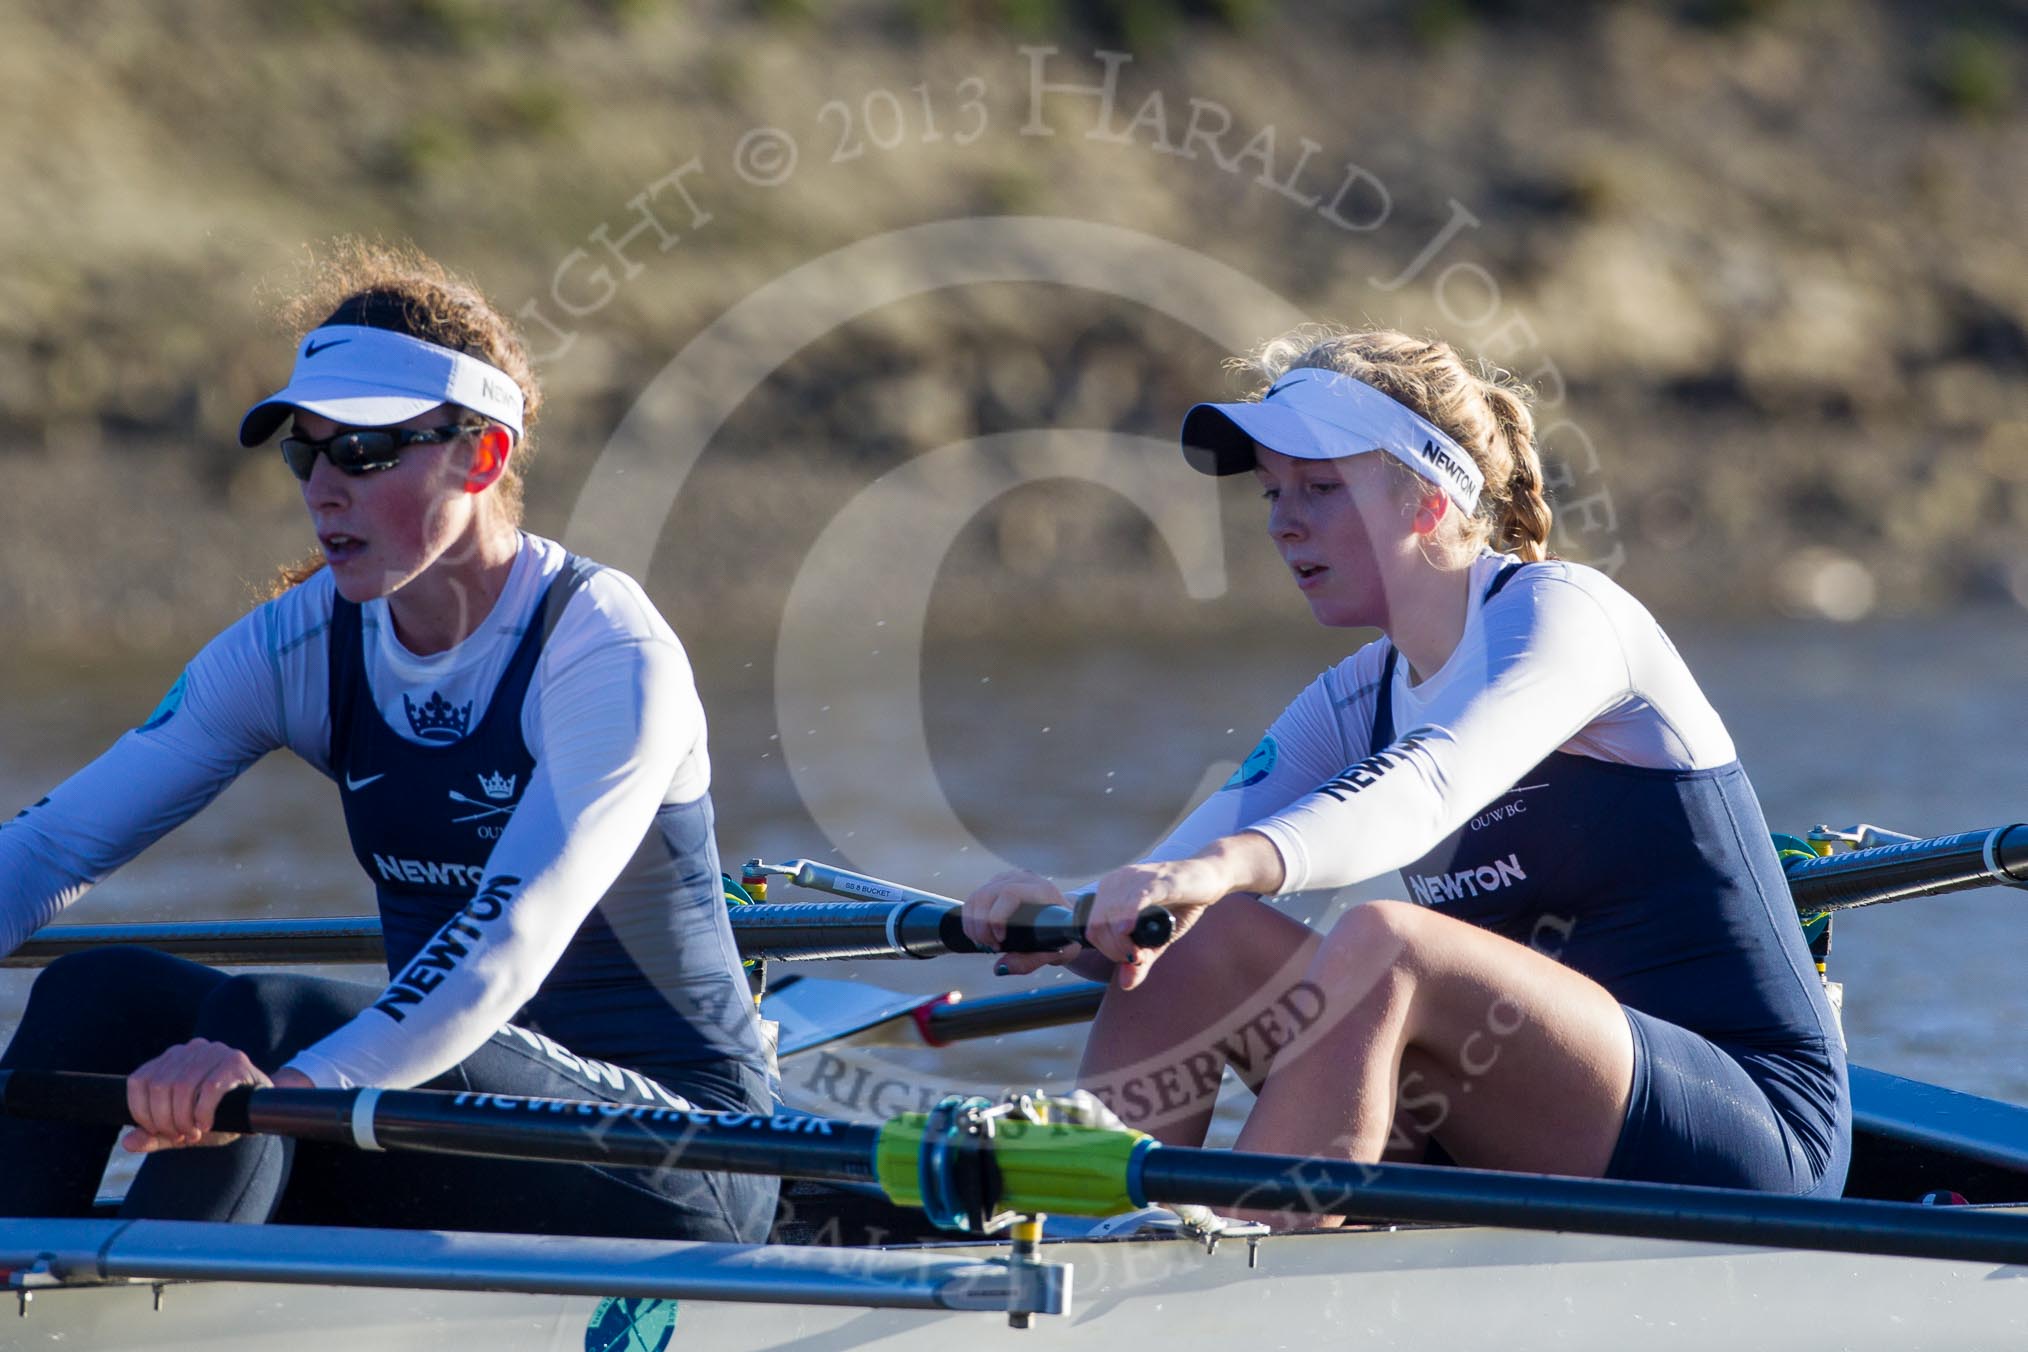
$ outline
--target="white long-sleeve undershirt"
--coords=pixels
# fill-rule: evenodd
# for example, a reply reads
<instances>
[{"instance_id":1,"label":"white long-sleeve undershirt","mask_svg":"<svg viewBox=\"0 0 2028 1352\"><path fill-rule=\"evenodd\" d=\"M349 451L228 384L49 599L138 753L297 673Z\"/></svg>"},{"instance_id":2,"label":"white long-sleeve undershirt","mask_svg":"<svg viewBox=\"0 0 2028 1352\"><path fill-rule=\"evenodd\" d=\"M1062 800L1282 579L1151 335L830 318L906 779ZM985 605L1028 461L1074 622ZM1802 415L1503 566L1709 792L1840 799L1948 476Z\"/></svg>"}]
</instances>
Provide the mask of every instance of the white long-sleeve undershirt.
<instances>
[{"instance_id":1,"label":"white long-sleeve undershirt","mask_svg":"<svg viewBox=\"0 0 2028 1352\"><path fill-rule=\"evenodd\" d=\"M635 582L613 570L599 570L569 603L542 651L521 714L522 734L538 766L488 858L486 873L523 879L500 917L435 991L398 1022L370 1010L291 1061L320 1085L408 1086L430 1079L476 1050L535 992L593 906L603 901L623 929L627 907L666 905L668 859L641 845L659 807L698 800L710 787L705 721L686 653ZM332 579L322 572L226 629L194 658L160 712L0 830L0 953L11 951L82 893L209 802L262 754L285 746L330 776L328 683ZM474 728L566 553L553 542L525 535L507 584L490 615L472 636L444 653L421 658L400 647L381 600L363 607L363 642L373 699L391 728L411 739L403 699L469 704Z\"/></svg>"},{"instance_id":2,"label":"white long-sleeve undershirt","mask_svg":"<svg viewBox=\"0 0 2028 1352\"><path fill-rule=\"evenodd\" d=\"M1369 746L1386 643L1372 643L1321 675L1290 704L1233 780L1194 811L1150 857L1185 858L1214 839L1251 828L1273 843L1284 864L1283 892L1339 887L1384 874L1423 856L1555 750L1651 769L1705 769L1735 760L1732 740L1667 637L1638 601L1596 570L1561 561L1525 567L1487 604L1480 599L1507 557L1487 555L1472 568L1467 618L1460 643L1439 670L1413 682L1407 660L1397 660L1392 695L1393 745Z\"/></svg>"}]
</instances>

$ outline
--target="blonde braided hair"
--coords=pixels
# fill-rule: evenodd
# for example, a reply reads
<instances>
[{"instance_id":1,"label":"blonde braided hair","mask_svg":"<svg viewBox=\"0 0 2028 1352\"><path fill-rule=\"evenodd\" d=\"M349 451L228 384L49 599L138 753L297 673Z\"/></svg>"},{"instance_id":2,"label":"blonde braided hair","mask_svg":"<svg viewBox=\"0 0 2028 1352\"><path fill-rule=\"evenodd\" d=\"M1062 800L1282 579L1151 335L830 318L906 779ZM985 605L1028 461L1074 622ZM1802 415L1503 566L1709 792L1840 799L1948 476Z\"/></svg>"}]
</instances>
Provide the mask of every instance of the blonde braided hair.
<instances>
[{"instance_id":1,"label":"blonde braided hair","mask_svg":"<svg viewBox=\"0 0 2028 1352\"><path fill-rule=\"evenodd\" d=\"M1552 522L1526 389L1502 371L1477 368L1441 339L1419 338L1394 330L1353 331L1339 326L1307 325L1267 341L1232 365L1259 382L1250 397L1257 398L1290 370L1310 368L1341 372L1384 392L1439 427L1473 457L1485 479L1477 509L1453 539L1472 556L1488 545L1527 561L1545 560Z\"/></svg>"}]
</instances>

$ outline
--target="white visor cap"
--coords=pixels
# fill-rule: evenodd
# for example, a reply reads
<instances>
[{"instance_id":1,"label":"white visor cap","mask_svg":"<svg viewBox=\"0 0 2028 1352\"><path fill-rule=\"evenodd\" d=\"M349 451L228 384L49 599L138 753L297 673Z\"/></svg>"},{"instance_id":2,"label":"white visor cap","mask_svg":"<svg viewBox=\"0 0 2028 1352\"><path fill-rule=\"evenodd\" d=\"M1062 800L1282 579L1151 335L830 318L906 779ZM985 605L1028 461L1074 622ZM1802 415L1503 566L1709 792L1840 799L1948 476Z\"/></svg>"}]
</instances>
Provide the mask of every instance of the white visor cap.
<instances>
[{"instance_id":1,"label":"white visor cap","mask_svg":"<svg viewBox=\"0 0 2028 1352\"><path fill-rule=\"evenodd\" d=\"M1198 404L1188 411L1181 430L1182 449L1193 467L1207 474L1226 475L1244 472L1255 466L1255 443L1296 459L1336 459L1383 449L1440 489L1467 515L1476 509L1483 486L1483 474L1474 460L1442 430L1397 400L1347 374L1318 368L1301 368L1284 374L1259 401Z\"/></svg>"},{"instance_id":2,"label":"white visor cap","mask_svg":"<svg viewBox=\"0 0 2028 1352\"><path fill-rule=\"evenodd\" d=\"M511 428L518 441L523 431L524 398L519 384L500 369L469 355L390 330L361 326L335 325L315 329L303 339L288 386L249 408L238 435L243 446L256 446L268 440L297 408L349 427L383 427L403 423L448 402Z\"/></svg>"}]
</instances>

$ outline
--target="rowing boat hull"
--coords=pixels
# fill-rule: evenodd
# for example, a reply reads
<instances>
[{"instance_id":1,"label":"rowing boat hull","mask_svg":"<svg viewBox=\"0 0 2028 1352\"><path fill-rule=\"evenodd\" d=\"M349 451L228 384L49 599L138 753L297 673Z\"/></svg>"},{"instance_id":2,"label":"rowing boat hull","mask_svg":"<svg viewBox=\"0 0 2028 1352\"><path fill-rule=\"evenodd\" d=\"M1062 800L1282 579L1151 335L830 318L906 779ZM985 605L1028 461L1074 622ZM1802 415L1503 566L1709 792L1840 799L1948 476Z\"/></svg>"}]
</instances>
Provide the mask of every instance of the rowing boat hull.
<instances>
[{"instance_id":1,"label":"rowing boat hull","mask_svg":"<svg viewBox=\"0 0 2028 1352\"><path fill-rule=\"evenodd\" d=\"M12 1348L146 1348L156 1352L285 1347L294 1352L482 1347L550 1352L678 1352L683 1349L874 1347L949 1352L956 1338L969 1348L1119 1349L1123 1339L1155 1332L1197 1346L1308 1347L1319 1332L1369 1348L1642 1349L1770 1346L1955 1349L2028 1346L2028 1267L1764 1250L1462 1227L1299 1235L1221 1244L1213 1254L1190 1239L1067 1241L1044 1244L1044 1261L1071 1264L1077 1273L1074 1312L1021 1333L996 1314L650 1299L615 1302L580 1296L225 1282L176 1282L157 1289L145 1283L39 1290L18 1318L6 1312L0 1346ZM1006 1256L1003 1245L938 1245L904 1252L953 1260Z\"/></svg>"}]
</instances>

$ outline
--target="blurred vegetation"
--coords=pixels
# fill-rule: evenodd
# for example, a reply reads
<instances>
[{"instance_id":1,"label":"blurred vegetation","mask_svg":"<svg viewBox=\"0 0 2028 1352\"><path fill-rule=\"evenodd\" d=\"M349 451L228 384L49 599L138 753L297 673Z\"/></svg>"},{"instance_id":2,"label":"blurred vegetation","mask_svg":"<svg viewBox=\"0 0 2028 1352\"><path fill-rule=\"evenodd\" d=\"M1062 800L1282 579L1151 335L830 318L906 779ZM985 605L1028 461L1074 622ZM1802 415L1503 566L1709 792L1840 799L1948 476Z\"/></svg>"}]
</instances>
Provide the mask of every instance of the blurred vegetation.
<instances>
[{"instance_id":1,"label":"blurred vegetation","mask_svg":"<svg viewBox=\"0 0 2028 1352\"><path fill-rule=\"evenodd\" d=\"M1937 40L1925 73L1927 86L1945 109L1965 117L1996 118L2008 111L2014 100L2013 53L1990 33L1960 28L1945 33Z\"/></svg>"},{"instance_id":2,"label":"blurred vegetation","mask_svg":"<svg viewBox=\"0 0 2028 1352\"><path fill-rule=\"evenodd\" d=\"M1555 440L1568 508L1604 489L1629 583L1663 607L1759 612L1798 592L1796 559L1859 561L1888 609L2028 595L2028 259L2028 124L2015 91L2028 19L2017 7L1896 0L1574 0L952 0L302 0L16 1L0 18L0 463L0 615L45 642L182 643L240 604L240 584L307 543L290 482L233 445L238 412L287 371L266 307L315 242L344 232L411 239L572 337L542 368L553 410L539 441L530 524L559 532L592 459L647 384L692 336L760 286L823 253L900 227L985 213L1062 216L1128 228L1200 251L1322 317L1436 330L1527 375L1553 360L1555 385L1599 460ZM656 585L700 610L724 604L766 625L802 543L875 473L935 447L1000 431L1071 425L1166 438L1188 401L1225 390L1220 352L1201 334L1116 300L1062 288L989 286L892 305L799 352L733 420L700 465L710 506L678 511L688 547L658 556ZM1160 544L1132 510L1090 493L1061 500L1058 527L987 522L949 576L999 607L1070 621L1127 596L1140 623L1197 622ZM1307 190L1327 194L1348 160L1387 185L1385 227L1346 231L1260 181L1265 159L1222 169L1205 149L1181 153L1196 99L1231 113L1230 153L1268 127L1275 174L1315 143ZM1091 101L1053 96L1050 137L1024 136L1031 72L1021 47L1052 47L1050 80L1097 82L1099 49L1125 51L1117 122L1159 103L1168 143L1144 122L1127 145L1090 138ZM1456 202L1477 220L1454 247L1498 283L1498 317L1463 325L1430 284L1381 289L1451 217ZM624 266L596 251L637 219L628 203L695 157L700 223L669 193L655 207L680 243L637 239ZM800 156L778 185L758 187L733 172L734 146L757 126L791 133ZM869 140L887 97L903 118L891 145ZM747 489L767 465L768 503ZM531 319L538 354L558 343Z\"/></svg>"}]
</instances>

